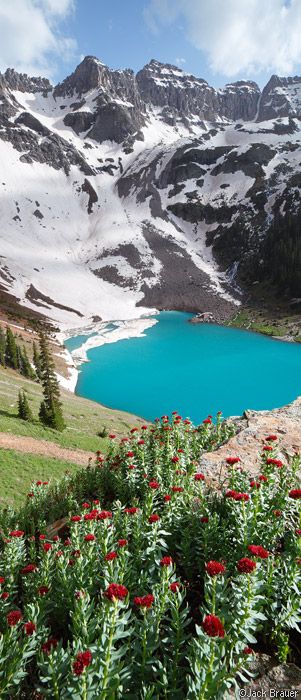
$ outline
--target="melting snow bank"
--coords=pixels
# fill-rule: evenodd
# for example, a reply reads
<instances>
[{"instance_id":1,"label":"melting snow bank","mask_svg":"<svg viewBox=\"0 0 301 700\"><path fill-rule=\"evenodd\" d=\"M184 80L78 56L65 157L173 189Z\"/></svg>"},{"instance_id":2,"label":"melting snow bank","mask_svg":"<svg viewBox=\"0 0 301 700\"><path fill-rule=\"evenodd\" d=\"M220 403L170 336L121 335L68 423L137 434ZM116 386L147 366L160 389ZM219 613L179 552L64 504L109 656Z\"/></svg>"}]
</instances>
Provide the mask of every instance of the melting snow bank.
<instances>
[{"instance_id":1,"label":"melting snow bank","mask_svg":"<svg viewBox=\"0 0 301 700\"><path fill-rule=\"evenodd\" d=\"M93 348L106 344L133 337L142 337L145 335L144 331L157 323L157 319L148 317L121 321L114 321L94 324L80 329L71 329L57 334L57 339L62 343L68 339L80 335L88 338L80 346L80 347L70 352L66 348L64 352L66 361L68 366L69 378L67 379L57 374L60 385L64 388L74 392L76 387L78 377L79 367L82 363L88 361L87 352Z\"/></svg>"}]
</instances>

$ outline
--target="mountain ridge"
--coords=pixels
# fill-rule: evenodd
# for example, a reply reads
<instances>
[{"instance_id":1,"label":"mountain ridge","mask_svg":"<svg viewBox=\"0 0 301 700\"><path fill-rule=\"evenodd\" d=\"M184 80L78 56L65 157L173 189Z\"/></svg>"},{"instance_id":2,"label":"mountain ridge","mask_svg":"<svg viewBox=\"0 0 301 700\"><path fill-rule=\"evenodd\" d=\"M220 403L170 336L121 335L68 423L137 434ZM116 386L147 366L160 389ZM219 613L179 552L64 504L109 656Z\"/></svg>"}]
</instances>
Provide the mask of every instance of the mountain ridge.
<instances>
[{"instance_id":1,"label":"mountain ridge","mask_svg":"<svg viewBox=\"0 0 301 700\"><path fill-rule=\"evenodd\" d=\"M44 78L27 76L8 68L0 78L0 156L4 163L4 175L0 190L2 205L2 243L0 255L0 282L4 290L15 295L25 306L44 313L51 320L63 327L78 327L101 320L135 318L154 309L171 308L214 312L217 321L227 318L244 298L243 287L257 280L265 271L264 241L274 218L298 214L301 182L298 169L301 159L301 78L272 76L262 92L254 81L240 80L218 89L170 64L163 64L153 59L136 74L131 70L111 70L95 57L87 56L70 76L54 87Z\"/></svg>"}]
</instances>

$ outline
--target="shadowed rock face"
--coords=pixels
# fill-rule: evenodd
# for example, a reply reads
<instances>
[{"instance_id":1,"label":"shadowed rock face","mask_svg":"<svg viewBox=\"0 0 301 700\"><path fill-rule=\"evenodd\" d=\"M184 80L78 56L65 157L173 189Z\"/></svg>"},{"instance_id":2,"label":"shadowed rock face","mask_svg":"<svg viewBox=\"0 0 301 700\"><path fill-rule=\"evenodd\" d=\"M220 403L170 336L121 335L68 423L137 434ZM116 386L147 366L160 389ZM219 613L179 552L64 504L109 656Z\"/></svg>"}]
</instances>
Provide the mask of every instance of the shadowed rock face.
<instances>
[{"instance_id":1,"label":"shadowed rock face","mask_svg":"<svg viewBox=\"0 0 301 700\"><path fill-rule=\"evenodd\" d=\"M301 77L281 77L273 75L263 90L259 103L258 116L257 121L259 122L282 117L301 117Z\"/></svg>"}]
</instances>

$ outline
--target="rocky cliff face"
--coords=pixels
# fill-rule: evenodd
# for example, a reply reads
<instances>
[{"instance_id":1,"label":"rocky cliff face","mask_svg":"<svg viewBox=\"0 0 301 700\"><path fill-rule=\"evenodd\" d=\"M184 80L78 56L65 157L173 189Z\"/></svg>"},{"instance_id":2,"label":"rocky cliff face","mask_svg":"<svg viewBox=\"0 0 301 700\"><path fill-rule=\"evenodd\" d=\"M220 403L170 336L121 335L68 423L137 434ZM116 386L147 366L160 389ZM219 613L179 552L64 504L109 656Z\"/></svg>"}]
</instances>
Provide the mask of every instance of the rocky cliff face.
<instances>
[{"instance_id":1,"label":"rocky cliff face","mask_svg":"<svg viewBox=\"0 0 301 700\"><path fill-rule=\"evenodd\" d=\"M153 60L135 75L131 70L111 70L94 57L87 56L69 77L53 88L47 79L26 76L9 69L0 78L0 154L5 164L0 189L2 205L2 238L0 256L0 285L28 305L43 312L57 322L79 325L95 318L132 318L149 308L178 308L213 312L217 319L226 318L242 298L242 286L259 275L266 234L275 216L297 212L300 208L301 181L299 171L301 159L301 78L280 78L274 75L262 92L254 82L241 80L218 89L174 66Z\"/></svg>"}]
</instances>

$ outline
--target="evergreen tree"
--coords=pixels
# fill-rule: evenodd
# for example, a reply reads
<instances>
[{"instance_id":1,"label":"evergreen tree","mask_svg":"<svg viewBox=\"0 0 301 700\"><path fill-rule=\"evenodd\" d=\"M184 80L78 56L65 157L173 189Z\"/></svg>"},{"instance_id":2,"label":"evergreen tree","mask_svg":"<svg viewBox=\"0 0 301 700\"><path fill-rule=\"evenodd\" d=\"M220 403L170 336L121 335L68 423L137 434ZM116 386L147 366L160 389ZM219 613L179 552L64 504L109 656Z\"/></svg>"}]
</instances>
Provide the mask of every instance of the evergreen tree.
<instances>
[{"instance_id":1,"label":"evergreen tree","mask_svg":"<svg viewBox=\"0 0 301 700\"><path fill-rule=\"evenodd\" d=\"M42 423L47 426L61 431L65 428L64 418L62 412L62 405L60 399L60 393L58 381L55 372L54 363L50 352L49 347L45 333L41 332L39 337L40 349L41 381L43 388L44 399L41 404L39 413L39 417Z\"/></svg>"},{"instance_id":2,"label":"evergreen tree","mask_svg":"<svg viewBox=\"0 0 301 700\"><path fill-rule=\"evenodd\" d=\"M35 379L36 377L35 373L30 363L27 354L26 349L23 345L23 347L22 351L20 348L20 371L22 375L26 377L31 379Z\"/></svg>"},{"instance_id":3,"label":"evergreen tree","mask_svg":"<svg viewBox=\"0 0 301 700\"><path fill-rule=\"evenodd\" d=\"M5 362L7 366L17 370L19 369L19 360L17 347L14 335L9 327L7 327L6 332L6 339L5 358Z\"/></svg>"},{"instance_id":4,"label":"evergreen tree","mask_svg":"<svg viewBox=\"0 0 301 700\"><path fill-rule=\"evenodd\" d=\"M25 390L20 390L18 396L18 417L24 420L29 421L33 421L33 417L29 404L27 397L24 391Z\"/></svg>"},{"instance_id":5,"label":"evergreen tree","mask_svg":"<svg viewBox=\"0 0 301 700\"><path fill-rule=\"evenodd\" d=\"M37 377L40 379L41 375L41 366L40 355L37 346L36 342L34 340L33 345L33 362L35 369Z\"/></svg>"},{"instance_id":6,"label":"evergreen tree","mask_svg":"<svg viewBox=\"0 0 301 700\"><path fill-rule=\"evenodd\" d=\"M4 332L2 328L0 328L0 365L6 366L5 365L5 353L6 343L5 336Z\"/></svg>"}]
</instances>

